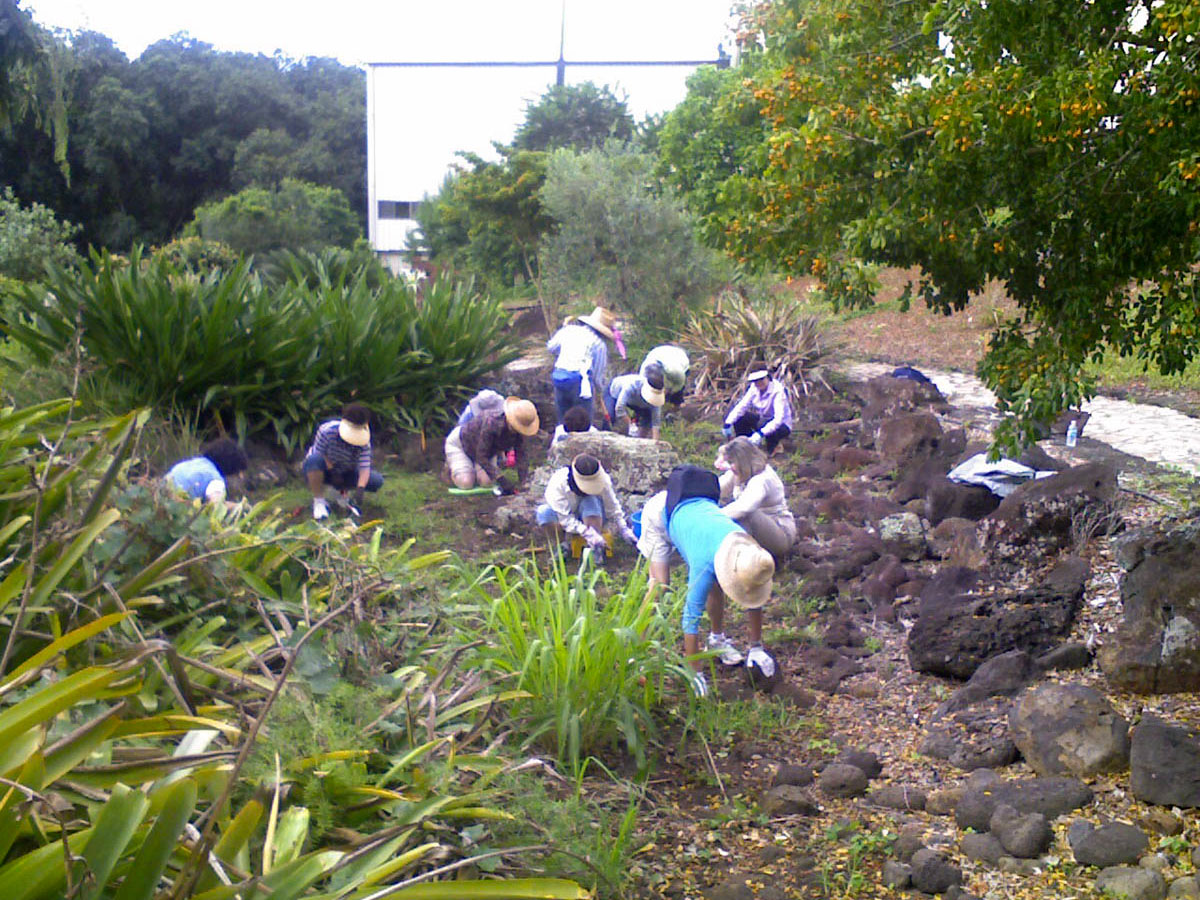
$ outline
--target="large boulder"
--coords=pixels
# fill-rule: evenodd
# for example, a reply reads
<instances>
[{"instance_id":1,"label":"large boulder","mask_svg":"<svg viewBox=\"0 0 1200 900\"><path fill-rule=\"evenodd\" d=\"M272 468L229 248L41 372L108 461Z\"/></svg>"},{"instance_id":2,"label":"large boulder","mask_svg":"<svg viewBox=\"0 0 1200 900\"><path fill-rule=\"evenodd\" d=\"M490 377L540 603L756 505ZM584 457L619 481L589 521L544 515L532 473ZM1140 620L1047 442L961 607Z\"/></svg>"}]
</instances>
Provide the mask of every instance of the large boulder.
<instances>
[{"instance_id":1,"label":"large boulder","mask_svg":"<svg viewBox=\"0 0 1200 900\"><path fill-rule=\"evenodd\" d=\"M972 675L968 682L938 708L939 715L967 708L993 696L1010 696L1016 694L1037 677L1042 671L1025 651L1014 650L991 658L981 665Z\"/></svg>"},{"instance_id":2,"label":"large boulder","mask_svg":"<svg viewBox=\"0 0 1200 900\"><path fill-rule=\"evenodd\" d=\"M915 411L945 413L949 408L947 401L932 383L921 383L911 379L897 378L887 375L881 375L855 387L864 404L862 416L864 421L872 422Z\"/></svg>"},{"instance_id":3,"label":"large boulder","mask_svg":"<svg viewBox=\"0 0 1200 900\"><path fill-rule=\"evenodd\" d=\"M931 757L943 759L955 767L968 772L1007 766L1017 759L1018 751L1009 734L1007 719L1009 703L1007 699L993 700L940 715L935 715L920 746L920 752Z\"/></svg>"},{"instance_id":4,"label":"large boulder","mask_svg":"<svg viewBox=\"0 0 1200 900\"><path fill-rule=\"evenodd\" d=\"M1117 491L1116 470L1110 463L1097 462L1074 467L1056 475L1027 482L1019 486L1001 502L997 509L983 520L984 542L991 556L999 561L1026 562L1056 554L1073 543L1072 525L1078 517L1113 500Z\"/></svg>"},{"instance_id":5,"label":"large boulder","mask_svg":"<svg viewBox=\"0 0 1200 900\"><path fill-rule=\"evenodd\" d=\"M1128 766L1130 745L1127 722L1104 696L1090 687L1079 684L1044 684L1030 689L1019 697L1010 714L1010 727L1013 740L1033 770L1040 775L1072 775L1083 777L1124 770Z\"/></svg>"},{"instance_id":6,"label":"large boulder","mask_svg":"<svg viewBox=\"0 0 1200 900\"><path fill-rule=\"evenodd\" d=\"M1108 681L1122 689L1140 693L1200 692L1200 517L1184 523L1141 529L1119 543L1118 560L1126 572L1122 581L1123 621L1100 653L1099 661Z\"/></svg>"},{"instance_id":7,"label":"large boulder","mask_svg":"<svg viewBox=\"0 0 1200 900\"><path fill-rule=\"evenodd\" d=\"M570 463L576 455L584 453L596 456L612 479L618 495L636 496L644 499L664 488L667 477L673 468L680 464L679 456L669 442L629 437L612 432L572 434L549 449L545 466L539 468L531 478L531 491L540 494L553 471Z\"/></svg>"},{"instance_id":8,"label":"large boulder","mask_svg":"<svg viewBox=\"0 0 1200 900\"><path fill-rule=\"evenodd\" d=\"M925 516L932 525L937 525L948 519L965 519L973 522L981 520L997 509L1001 502L999 496L983 486L962 484L951 481L943 476L939 478L930 480L923 495Z\"/></svg>"},{"instance_id":9,"label":"large boulder","mask_svg":"<svg viewBox=\"0 0 1200 900\"><path fill-rule=\"evenodd\" d=\"M1135 864L1149 846L1149 838L1140 828L1124 823L1114 822L1086 830L1071 845L1076 861L1082 864L1096 866L1100 868Z\"/></svg>"},{"instance_id":10,"label":"large boulder","mask_svg":"<svg viewBox=\"0 0 1200 900\"><path fill-rule=\"evenodd\" d=\"M928 412L887 417L879 426L875 440L876 450L882 458L903 470L925 461L938 452L943 436L943 430L936 417Z\"/></svg>"},{"instance_id":11,"label":"large boulder","mask_svg":"<svg viewBox=\"0 0 1200 900\"><path fill-rule=\"evenodd\" d=\"M917 671L963 679L969 678L982 663L994 656L1014 650L1021 650L1031 655L1038 655L1056 647L1069 632L1081 603L1088 570L1087 562L1070 557L1054 568L1037 587L1015 593L1002 592L985 595L945 593L940 581L937 594L923 594L916 622L908 634L907 647L910 664Z\"/></svg>"},{"instance_id":12,"label":"large boulder","mask_svg":"<svg viewBox=\"0 0 1200 900\"><path fill-rule=\"evenodd\" d=\"M1174 725L1152 715L1144 715L1131 737L1130 766L1130 789L1137 799L1157 805L1190 808L1200 807L1200 731Z\"/></svg>"},{"instance_id":13,"label":"large boulder","mask_svg":"<svg viewBox=\"0 0 1200 900\"><path fill-rule=\"evenodd\" d=\"M1096 888L1101 895L1122 898L1126 900L1163 900L1167 895L1167 888L1164 878L1160 873L1138 866L1119 866L1104 869L1097 875Z\"/></svg>"},{"instance_id":14,"label":"large boulder","mask_svg":"<svg viewBox=\"0 0 1200 900\"><path fill-rule=\"evenodd\" d=\"M919 561L927 556L927 544L923 524L919 516L911 512L903 512L884 517L878 523L878 535L885 551L905 561Z\"/></svg>"},{"instance_id":15,"label":"large boulder","mask_svg":"<svg viewBox=\"0 0 1200 900\"><path fill-rule=\"evenodd\" d=\"M1051 777L1005 781L990 781L969 787L963 794L955 811L956 824L962 829L971 828L977 831L988 830L994 811L1003 803L1022 813L1040 812L1049 822L1067 812L1089 805L1093 798L1093 792L1084 783L1072 778Z\"/></svg>"}]
</instances>

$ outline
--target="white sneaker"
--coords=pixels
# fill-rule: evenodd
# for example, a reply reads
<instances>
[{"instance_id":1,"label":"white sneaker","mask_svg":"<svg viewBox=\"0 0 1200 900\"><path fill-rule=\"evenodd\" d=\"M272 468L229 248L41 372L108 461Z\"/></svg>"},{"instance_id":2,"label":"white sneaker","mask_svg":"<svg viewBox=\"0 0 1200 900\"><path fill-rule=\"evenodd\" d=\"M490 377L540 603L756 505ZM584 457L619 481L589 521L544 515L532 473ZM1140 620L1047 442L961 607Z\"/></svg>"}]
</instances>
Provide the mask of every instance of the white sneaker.
<instances>
[{"instance_id":1,"label":"white sneaker","mask_svg":"<svg viewBox=\"0 0 1200 900\"><path fill-rule=\"evenodd\" d=\"M736 666L741 664L744 659L743 655L724 634L709 633L706 646L709 651L716 651L720 662L726 666Z\"/></svg>"},{"instance_id":2,"label":"white sneaker","mask_svg":"<svg viewBox=\"0 0 1200 900\"><path fill-rule=\"evenodd\" d=\"M692 690L696 697L701 698L706 697L709 691L708 683L705 675L701 672L695 672L692 677L691 684Z\"/></svg>"},{"instance_id":3,"label":"white sneaker","mask_svg":"<svg viewBox=\"0 0 1200 900\"><path fill-rule=\"evenodd\" d=\"M763 678L769 679L773 678L776 672L776 663L773 657L761 647L752 647L749 652L746 659L746 665L748 669L757 669Z\"/></svg>"},{"instance_id":4,"label":"white sneaker","mask_svg":"<svg viewBox=\"0 0 1200 900\"><path fill-rule=\"evenodd\" d=\"M323 520L329 516L329 509L327 501L323 498L314 498L313 505L313 518L316 520Z\"/></svg>"}]
</instances>

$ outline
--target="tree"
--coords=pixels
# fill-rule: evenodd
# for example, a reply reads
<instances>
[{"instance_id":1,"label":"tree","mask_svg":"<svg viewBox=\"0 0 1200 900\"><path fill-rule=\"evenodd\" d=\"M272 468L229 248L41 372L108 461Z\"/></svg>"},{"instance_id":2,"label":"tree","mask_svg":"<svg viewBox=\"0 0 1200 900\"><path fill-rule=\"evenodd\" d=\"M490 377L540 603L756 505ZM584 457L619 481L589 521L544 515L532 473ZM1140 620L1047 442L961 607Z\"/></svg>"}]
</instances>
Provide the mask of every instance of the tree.
<instances>
[{"instance_id":1,"label":"tree","mask_svg":"<svg viewBox=\"0 0 1200 900\"><path fill-rule=\"evenodd\" d=\"M63 68L54 42L46 32L35 24L29 14L19 8L19 0L0 0L0 128L9 129L26 117L52 140L54 163L67 175L66 159L68 127L63 87Z\"/></svg>"},{"instance_id":2,"label":"tree","mask_svg":"<svg viewBox=\"0 0 1200 900\"><path fill-rule=\"evenodd\" d=\"M316 185L294 179L283 179L278 189L249 188L216 202L197 207L190 230L203 239L220 242L243 254L255 254L277 249L302 250L318 250L328 246L349 247L362 233L344 195L335 189Z\"/></svg>"},{"instance_id":3,"label":"tree","mask_svg":"<svg viewBox=\"0 0 1200 900\"><path fill-rule=\"evenodd\" d=\"M558 227L545 235L539 254L547 287L561 303L574 291L599 292L611 306L628 313L642 333L657 339L674 333L690 309L714 287L720 276L714 255L696 241L691 218L671 191L660 189L653 175L653 157L613 142L602 149L580 152L560 150L551 155L540 200Z\"/></svg>"},{"instance_id":4,"label":"tree","mask_svg":"<svg viewBox=\"0 0 1200 900\"><path fill-rule=\"evenodd\" d=\"M599 87L590 81L575 85L556 85L547 90L537 102L527 106L524 120L514 136L513 145L518 150L551 150L561 148L589 149L600 146L610 139L628 141L634 136L634 121L624 98L618 98L607 86Z\"/></svg>"},{"instance_id":5,"label":"tree","mask_svg":"<svg viewBox=\"0 0 1200 900\"><path fill-rule=\"evenodd\" d=\"M998 328L979 368L1006 411L1017 415L1003 424L998 438L1009 445L1033 438L1039 424L1091 394L1094 385L1079 374L1084 363L1114 349L1167 373L1179 371L1195 354L1200 331L1194 267L1200 234L1195 224L1200 173L1200 79L1191 47L1200 5L1191 0L1149 5L1133 0L1042 0L956 0L916 2L852 0L771 0L757 4L744 30L759 54L742 87L752 91L767 131L737 171L723 172L710 161L691 162L676 151L669 162L709 188L710 234L748 263L816 274L835 303L868 303L875 283L869 264L921 267L914 294L946 314L962 309L989 279L1001 282L1018 305L1020 315ZM711 128L730 128L728 114ZM721 97L740 89L730 81Z\"/></svg>"},{"instance_id":6,"label":"tree","mask_svg":"<svg viewBox=\"0 0 1200 900\"><path fill-rule=\"evenodd\" d=\"M0 193L0 276L26 281L36 280L43 274L46 264L71 265L78 262L78 257L70 242L78 230L77 226L59 221L49 209L35 202L24 208L14 196L11 188L5 187Z\"/></svg>"}]
</instances>

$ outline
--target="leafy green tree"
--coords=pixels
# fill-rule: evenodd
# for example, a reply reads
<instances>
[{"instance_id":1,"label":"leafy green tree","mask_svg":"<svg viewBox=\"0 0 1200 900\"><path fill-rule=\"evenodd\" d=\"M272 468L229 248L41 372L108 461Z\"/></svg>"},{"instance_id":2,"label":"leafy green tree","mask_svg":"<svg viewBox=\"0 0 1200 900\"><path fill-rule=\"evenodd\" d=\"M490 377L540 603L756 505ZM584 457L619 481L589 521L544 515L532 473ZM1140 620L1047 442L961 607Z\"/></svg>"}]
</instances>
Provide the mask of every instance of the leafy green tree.
<instances>
[{"instance_id":1,"label":"leafy green tree","mask_svg":"<svg viewBox=\"0 0 1200 900\"><path fill-rule=\"evenodd\" d=\"M328 246L349 247L362 233L344 195L337 190L285 177L277 189L249 188L218 201L198 207L190 230L203 239L221 242L239 253L254 254L278 249L301 250L318 250Z\"/></svg>"},{"instance_id":2,"label":"leafy green tree","mask_svg":"<svg viewBox=\"0 0 1200 900\"><path fill-rule=\"evenodd\" d=\"M934 309L959 311L989 279L1002 283L1019 306L1019 315L996 330L980 369L1006 412L1016 413L999 435L1008 444L1032 438L1037 425L1093 391L1080 366L1111 348L1170 374L1194 358L1200 333L1195 264L1200 233L1195 226L1200 184L1200 76L1192 49L1200 7L1194 0L1176 0L1151 6L1132 0L1094 2L997 0L901 3L860 0L771 0L757 4L743 33L756 36L758 57L742 84L728 82L718 97L728 108L697 141L732 125L735 93L751 90L766 131L735 170L673 152L669 162L707 190L708 231L747 263L818 275L835 303L868 303L875 283L869 263L921 269L912 291Z\"/></svg>"},{"instance_id":3,"label":"leafy green tree","mask_svg":"<svg viewBox=\"0 0 1200 900\"><path fill-rule=\"evenodd\" d=\"M79 261L71 242L78 230L77 226L57 220L52 211L38 203L22 206L9 187L5 187L0 193L0 275L24 281L37 280L43 274L46 264L72 265Z\"/></svg>"},{"instance_id":4,"label":"leafy green tree","mask_svg":"<svg viewBox=\"0 0 1200 900\"><path fill-rule=\"evenodd\" d=\"M66 160L68 125L64 98L62 61L49 34L33 22L29 14L19 8L20 0L0 0L0 128L7 129L26 119L51 139L54 163L67 175Z\"/></svg>"},{"instance_id":5,"label":"leafy green tree","mask_svg":"<svg viewBox=\"0 0 1200 900\"><path fill-rule=\"evenodd\" d=\"M514 136L513 145L517 150L551 150L561 148L588 149L600 146L610 139L628 142L634 135L634 121L624 98L618 98L607 85L600 87L590 81L575 85L557 85L552 87L535 102L527 106L524 120Z\"/></svg>"},{"instance_id":6,"label":"leafy green tree","mask_svg":"<svg viewBox=\"0 0 1200 900\"><path fill-rule=\"evenodd\" d=\"M558 226L544 237L540 252L546 289L562 303L574 292L600 292L611 305L627 313L643 333L656 338L674 333L691 309L714 288L722 275L714 254L698 243L691 218L670 189L659 188L653 175L654 159L647 154L612 142L603 149L580 152L561 150L551 155L540 199Z\"/></svg>"}]
</instances>

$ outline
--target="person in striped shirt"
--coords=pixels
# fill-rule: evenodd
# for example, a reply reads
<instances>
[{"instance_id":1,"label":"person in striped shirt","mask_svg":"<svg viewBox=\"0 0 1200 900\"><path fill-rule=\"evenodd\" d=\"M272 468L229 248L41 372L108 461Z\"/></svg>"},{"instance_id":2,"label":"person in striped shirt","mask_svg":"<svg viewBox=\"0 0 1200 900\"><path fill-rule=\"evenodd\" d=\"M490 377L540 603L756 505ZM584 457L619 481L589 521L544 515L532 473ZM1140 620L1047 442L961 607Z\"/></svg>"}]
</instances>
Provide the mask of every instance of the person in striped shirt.
<instances>
[{"instance_id":1,"label":"person in striped shirt","mask_svg":"<svg viewBox=\"0 0 1200 900\"><path fill-rule=\"evenodd\" d=\"M354 516L360 514L365 491L377 492L383 483L383 476L372 468L372 453L368 410L360 404L352 403L343 408L341 418L328 420L317 428L312 445L307 451L302 468L313 497L313 518L319 520L329 517L329 508L325 496L326 486L333 487L338 493L335 499ZM352 502L346 495L353 488L354 494Z\"/></svg>"}]
</instances>

